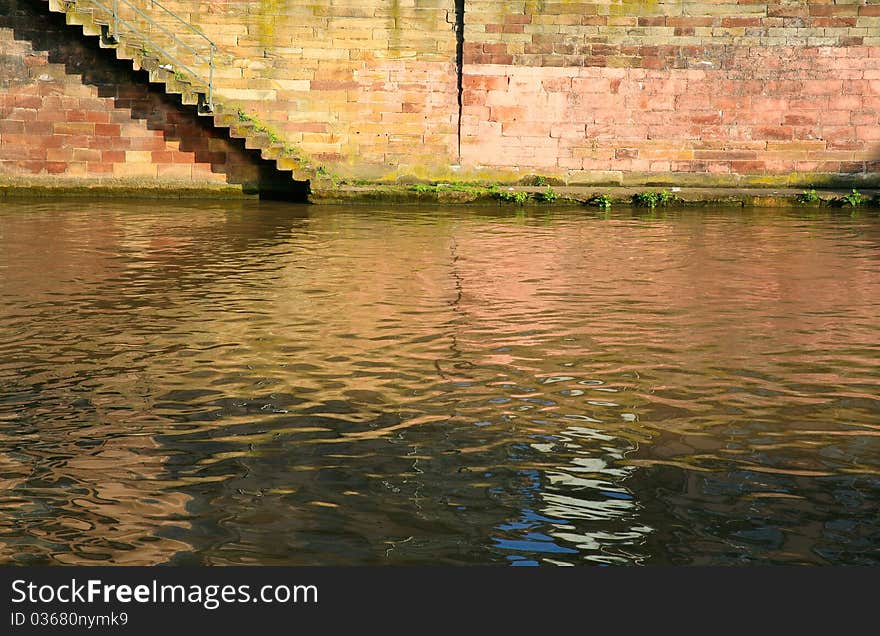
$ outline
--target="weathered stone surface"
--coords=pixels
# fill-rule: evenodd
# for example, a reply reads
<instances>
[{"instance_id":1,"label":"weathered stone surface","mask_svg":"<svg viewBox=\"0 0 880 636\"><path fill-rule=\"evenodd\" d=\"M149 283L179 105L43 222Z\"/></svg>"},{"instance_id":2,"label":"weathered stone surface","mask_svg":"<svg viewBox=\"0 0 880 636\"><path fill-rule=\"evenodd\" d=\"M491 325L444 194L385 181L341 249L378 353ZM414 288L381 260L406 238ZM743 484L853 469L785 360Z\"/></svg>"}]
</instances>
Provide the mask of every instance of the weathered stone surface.
<instances>
[{"instance_id":1,"label":"weathered stone surface","mask_svg":"<svg viewBox=\"0 0 880 636\"><path fill-rule=\"evenodd\" d=\"M708 3L687 1L591 2L499 2L492 0L466 1L461 161L466 166L502 167L562 176L569 182L691 182L696 174L707 184L795 185L812 183L818 177L875 183L880 147L880 103L874 82L880 66L880 13L861 3L798 2L764 3L745 0Z\"/></svg>"},{"instance_id":2,"label":"weathered stone surface","mask_svg":"<svg viewBox=\"0 0 880 636\"><path fill-rule=\"evenodd\" d=\"M495 0L315 0L305 3L292 0L162 0L218 44L215 78L218 95L287 145L337 177L384 180L510 180L535 173L573 184L689 184L770 186L877 182L880 146L880 9L863 2L721 0L617 0L608 2ZM91 154L65 155L66 143L46 155L14 144L30 120L45 122L54 110L34 106L35 95L17 93L19 101L0 134L10 140L7 161L32 168L44 159L47 171L57 170L116 174L149 172L136 153L108 172ZM4 48L6 77L22 77L24 59L28 74L57 72L28 53ZM64 135L113 137L104 121L78 121L80 108L65 108ZM155 14L191 46L204 51L205 41L162 14ZM206 74L206 62L178 47L173 53L198 73ZM155 178L188 178L186 169L156 167ZM90 72L91 62L69 62L67 73ZM106 152L160 150L156 148L113 147ZM464 7L464 30L456 32L457 10ZM78 34L72 29L65 42L78 47ZM295 167L297 159L284 158L281 167ZM61 34L45 36L60 47ZM0 6L15 7L15 0L0 0Z\"/></svg>"},{"instance_id":3,"label":"weathered stone surface","mask_svg":"<svg viewBox=\"0 0 880 636\"><path fill-rule=\"evenodd\" d=\"M152 89L144 79L115 61L109 51L99 50L94 41L85 41L64 23L63 16L48 13L41 3L5 0L0 8L0 134L0 175L6 183L29 188L52 185L69 188L92 182L121 187L167 188L229 194L236 189L240 193L258 189L264 166L249 153L162 92Z\"/></svg>"}]
</instances>

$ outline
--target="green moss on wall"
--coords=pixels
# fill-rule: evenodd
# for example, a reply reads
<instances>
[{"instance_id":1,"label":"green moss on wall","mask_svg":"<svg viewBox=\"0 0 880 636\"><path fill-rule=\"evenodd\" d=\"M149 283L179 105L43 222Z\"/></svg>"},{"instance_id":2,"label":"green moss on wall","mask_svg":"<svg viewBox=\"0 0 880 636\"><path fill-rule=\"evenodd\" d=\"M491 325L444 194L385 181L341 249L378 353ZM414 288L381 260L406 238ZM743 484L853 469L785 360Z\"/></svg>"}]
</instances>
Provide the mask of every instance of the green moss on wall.
<instances>
[{"instance_id":1,"label":"green moss on wall","mask_svg":"<svg viewBox=\"0 0 880 636\"><path fill-rule=\"evenodd\" d=\"M284 6L287 0L260 0L259 31L258 37L262 46L269 46L273 44L275 39L276 16L284 15Z\"/></svg>"},{"instance_id":2,"label":"green moss on wall","mask_svg":"<svg viewBox=\"0 0 880 636\"><path fill-rule=\"evenodd\" d=\"M661 12L658 0L619 0L609 4L609 14L615 16L645 16L656 15Z\"/></svg>"}]
</instances>

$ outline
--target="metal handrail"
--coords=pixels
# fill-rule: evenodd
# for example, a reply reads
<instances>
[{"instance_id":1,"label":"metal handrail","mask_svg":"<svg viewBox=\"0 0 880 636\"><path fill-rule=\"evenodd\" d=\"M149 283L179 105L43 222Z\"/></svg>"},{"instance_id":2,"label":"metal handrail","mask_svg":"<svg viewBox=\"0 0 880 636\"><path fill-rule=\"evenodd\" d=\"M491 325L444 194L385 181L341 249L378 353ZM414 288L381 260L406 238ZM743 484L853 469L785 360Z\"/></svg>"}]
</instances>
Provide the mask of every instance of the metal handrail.
<instances>
[{"instance_id":1,"label":"metal handrail","mask_svg":"<svg viewBox=\"0 0 880 636\"><path fill-rule=\"evenodd\" d=\"M214 43L199 29L194 25L186 21L180 16L163 5L157 0L150 0L151 5L157 6L165 12L187 27L202 38L206 40L210 45L214 46Z\"/></svg>"},{"instance_id":2,"label":"metal handrail","mask_svg":"<svg viewBox=\"0 0 880 636\"><path fill-rule=\"evenodd\" d=\"M163 25L155 21L133 4L127 0L121 0L125 4L132 8L135 12L154 26L163 31L179 44L193 53L197 57L201 57L198 51L178 38L175 34ZM113 0L113 10L115 20L118 16L118 6L119 0ZM117 35L115 32L113 36Z\"/></svg>"},{"instance_id":3,"label":"metal handrail","mask_svg":"<svg viewBox=\"0 0 880 636\"><path fill-rule=\"evenodd\" d=\"M87 0L113 15L112 37L119 42L119 25L122 24L134 33L142 37L153 47L168 58L178 66L194 77L199 78L199 74L195 72L175 56L169 53L150 38L148 34L123 18L119 14L119 2L122 2L150 24L166 33L173 41L191 52L196 59L208 64L209 70L207 85L206 107L209 111L213 111L213 106L215 55L218 46L200 30L166 7L156 0L149 0L151 4L158 7L191 30L209 44L209 53L207 57L181 39L177 35L142 11L128 0L113 0L111 8L99 0Z\"/></svg>"}]
</instances>

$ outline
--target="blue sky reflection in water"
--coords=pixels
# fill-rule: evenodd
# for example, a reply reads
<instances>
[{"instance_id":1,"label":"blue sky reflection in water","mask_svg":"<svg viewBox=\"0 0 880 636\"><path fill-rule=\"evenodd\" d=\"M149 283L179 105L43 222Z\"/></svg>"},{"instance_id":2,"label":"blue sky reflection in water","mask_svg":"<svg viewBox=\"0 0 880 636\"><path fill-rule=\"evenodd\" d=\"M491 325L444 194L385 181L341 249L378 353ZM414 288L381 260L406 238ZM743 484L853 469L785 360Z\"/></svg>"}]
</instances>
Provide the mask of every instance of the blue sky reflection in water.
<instances>
[{"instance_id":1,"label":"blue sky reflection in water","mask_svg":"<svg viewBox=\"0 0 880 636\"><path fill-rule=\"evenodd\" d=\"M616 211L608 216L581 208L333 207L257 203L5 202L0 210L0 562L27 564L439 564L564 565L577 564L877 564L880 560L880 377L880 223L875 212L763 210Z\"/></svg>"}]
</instances>

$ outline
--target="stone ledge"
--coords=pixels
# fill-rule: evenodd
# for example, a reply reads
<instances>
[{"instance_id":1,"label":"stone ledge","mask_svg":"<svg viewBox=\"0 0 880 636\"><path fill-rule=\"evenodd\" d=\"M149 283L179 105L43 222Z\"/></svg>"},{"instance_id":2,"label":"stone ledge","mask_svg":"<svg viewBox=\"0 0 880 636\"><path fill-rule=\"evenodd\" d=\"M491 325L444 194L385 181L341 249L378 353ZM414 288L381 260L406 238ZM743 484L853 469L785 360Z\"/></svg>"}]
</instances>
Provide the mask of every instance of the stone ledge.
<instances>
[{"instance_id":1,"label":"stone ledge","mask_svg":"<svg viewBox=\"0 0 880 636\"><path fill-rule=\"evenodd\" d=\"M332 186L324 184L313 184L310 202L316 204L371 204L379 202L401 204L474 204L547 206L552 205L585 205L595 197L605 195L614 205L625 206L632 205L633 196L642 193L667 191L676 199L667 207L687 207L709 205L744 207L796 207L800 208L830 206L832 202L851 193L852 189L816 189L818 200L812 203L800 203L798 197L806 191L802 188L743 188L645 187L551 186L554 197L553 201L539 200L535 195L546 193L548 186L504 186L491 191L488 186L454 184L430 186L392 185L377 184ZM529 197L521 204L499 200L499 193L524 193ZM880 194L878 189L859 190L867 206Z\"/></svg>"},{"instance_id":2,"label":"stone ledge","mask_svg":"<svg viewBox=\"0 0 880 636\"><path fill-rule=\"evenodd\" d=\"M744 207L816 207L827 206L851 193L851 189L816 189L817 201L802 204L797 198L806 191L801 188L647 187L545 185L541 186L497 186L449 183L430 186L389 184L335 185L329 180L312 181L309 204L365 204L386 203L406 205L419 204L485 204L507 206L587 205L594 197L605 196L616 206L630 206L635 194L666 191L675 198L667 207L687 207L709 205ZM139 179L109 179L99 180L0 176L0 198L19 197L39 198L96 197L159 199L227 199L256 198L260 196L257 187L228 184L180 182L170 181L164 183ZM859 189L867 207L879 201L880 189ZM518 192L526 195L521 203L513 199ZM541 200L550 188L553 200ZM271 198L286 199L281 192ZM510 200L501 200L500 196L509 196ZM269 187L263 194L273 194Z\"/></svg>"},{"instance_id":3,"label":"stone ledge","mask_svg":"<svg viewBox=\"0 0 880 636\"><path fill-rule=\"evenodd\" d=\"M95 197L132 198L180 198L193 199L204 198L209 199L250 198L258 196L256 190L242 185L228 184L168 181L164 182L147 181L135 179L106 179L98 180L45 178L29 176L16 177L0 175L0 198L15 197L43 198L54 197Z\"/></svg>"}]
</instances>

